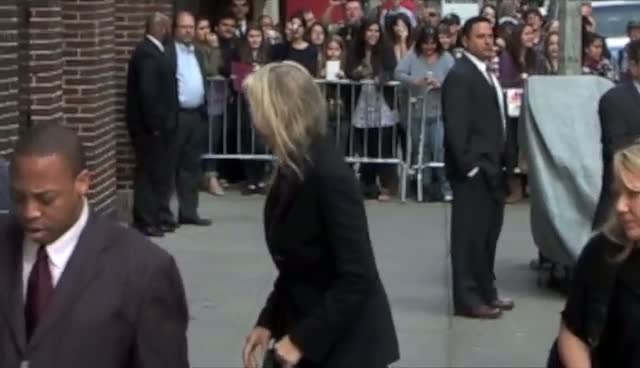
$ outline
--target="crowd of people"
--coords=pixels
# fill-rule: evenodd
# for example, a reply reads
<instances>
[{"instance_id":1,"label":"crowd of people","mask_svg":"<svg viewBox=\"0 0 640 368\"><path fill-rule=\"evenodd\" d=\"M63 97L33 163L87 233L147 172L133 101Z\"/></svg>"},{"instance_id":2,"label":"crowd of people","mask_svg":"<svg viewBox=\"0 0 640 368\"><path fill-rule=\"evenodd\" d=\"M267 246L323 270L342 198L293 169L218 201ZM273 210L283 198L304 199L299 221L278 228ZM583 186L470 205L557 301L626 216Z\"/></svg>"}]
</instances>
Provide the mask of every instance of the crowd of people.
<instances>
[{"instance_id":1,"label":"crowd of people","mask_svg":"<svg viewBox=\"0 0 640 368\"><path fill-rule=\"evenodd\" d=\"M366 88L344 89L340 94L327 86L327 92L334 132L345 142L355 142L351 154L387 158L396 155L396 147L411 141L413 147L411 161L415 164L418 160L420 129L414 128L406 141L409 110L413 109L411 126L418 127L420 120L424 118L423 162L443 162L443 132L438 103L431 105L423 114L415 100L409 97L433 92L428 96L439 101L438 91L454 61L462 55L461 18L455 14L442 14L437 2L392 0L366 11L360 0L329 1L325 12L318 17L310 11L302 9L280 24L267 15L250 18L255 12L249 0L233 0L228 10L213 17L197 17L195 44L205 57L206 77L245 78L247 71L237 65L250 65L253 70L273 61L288 60L300 63L317 79L345 79L357 82L368 80L383 82L393 80L402 82L399 98L395 99L392 89L386 89L379 95ZM522 88L529 75L557 75L560 67L560 22L546 15L544 4L524 1L506 0L498 4L488 1L480 7L479 14L491 21L495 41L492 67L503 88ZM628 78L628 65L625 48L613 58L607 48L605 38L597 33L597 26L589 4L585 3L582 8L583 22L583 72L615 80ZM215 131L206 149L212 153L221 153L224 140L227 152L260 153L264 148L251 134L251 123L245 101L241 98L228 100L229 127L224 138L222 132L222 109L218 109L213 118ZM223 195L228 182L243 180L246 184L243 194L264 193L267 164L249 161L239 164L207 162L205 190L216 195ZM359 168L363 191L367 198L390 199L397 189L397 172L393 166L364 164ZM451 191L442 168L421 167L428 200L451 200ZM527 194L526 180L515 176L510 183L510 201L516 201ZM510 148L517 158L517 118L512 116L508 125ZM375 101L381 111L373 117L359 112L359 100ZM640 24L631 22L627 29L632 40L640 36ZM345 17L342 21L334 22L335 14L341 10ZM235 147L237 134L242 137L240 146ZM353 137L349 137L349 126L353 126ZM240 128L235 128L237 118Z\"/></svg>"}]
</instances>

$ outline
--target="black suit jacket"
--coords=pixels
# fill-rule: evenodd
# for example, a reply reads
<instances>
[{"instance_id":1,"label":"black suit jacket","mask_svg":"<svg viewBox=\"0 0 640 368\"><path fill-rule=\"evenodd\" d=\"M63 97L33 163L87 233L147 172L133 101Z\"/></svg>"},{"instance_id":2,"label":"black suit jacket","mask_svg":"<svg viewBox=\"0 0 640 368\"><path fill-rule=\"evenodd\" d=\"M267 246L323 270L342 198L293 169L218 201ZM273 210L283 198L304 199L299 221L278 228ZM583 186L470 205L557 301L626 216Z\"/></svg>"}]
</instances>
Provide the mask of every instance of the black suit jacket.
<instances>
[{"instance_id":1,"label":"black suit jacket","mask_svg":"<svg viewBox=\"0 0 640 368\"><path fill-rule=\"evenodd\" d=\"M174 102L177 110L179 110L177 70L177 54L175 42L176 41L172 40L166 43L165 48L172 72L173 81L176 92ZM204 64L204 55L195 47L195 53L204 85L205 96L203 105L199 108L202 118L206 120L208 115L207 106L208 82L205 71Z\"/></svg>"},{"instance_id":2,"label":"black suit jacket","mask_svg":"<svg viewBox=\"0 0 640 368\"><path fill-rule=\"evenodd\" d=\"M272 292L258 319L258 325L269 328L277 339L288 334L294 343L303 351L304 357L299 368L314 367L340 368L355 367L383 367L399 358L398 343L387 297L379 277L369 237L365 211L358 185L353 173L327 138L317 139L310 149L311 162L304 170L304 181L291 174L279 174L267 199L264 215L265 232L269 250L279 273Z\"/></svg>"},{"instance_id":3,"label":"black suit jacket","mask_svg":"<svg viewBox=\"0 0 640 368\"><path fill-rule=\"evenodd\" d=\"M186 331L189 317L182 281L174 259L166 252L140 235L116 223L91 213L88 222L56 288L44 319L38 325L31 340L27 343L25 328L22 271L22 253L23 233L15 221L7 216L0 218L0 368L19 368L22 361L29 361L29 368L74 368L78 367L105 368L188 368Z\"/></svg>"},{"instance_id":4,"label":"black suit jacket","mask_svg":"<svg viewBox=\"0 0 640 368\"><path fill-rule=\"evenodd\" d=\"M601 133L603 167L602 188L600 197L593 223L593 228L598 228L606 222L613 205L613 157L616 151L634 142L640 135L640 94L633 82L626 82L614 87L604 94L599 103L599 114L601 126Z\"/></svg>"},{"instance_id":5,"label":"black suit jacket","mask_svg":"<svg viewBox=\"0 0 640 368\"><path fill-rule=\"evenodd\" d=\"M442 95L443 116L445 132L445 157L448 174L452 180L467 180L468 173L475 167L479 167L482 174L489 178L495 183L499 182L498 178L503 175L503 168L506 163L505 154L505 135L499 103L495 90L476 66L468 57L462 56L454 65L443 82Z\"/></svg>"},{"instance_id":6,"label":"black suit jacket","mask_svg":"<svg viewBox=\"0 0 640 368\"><path fill-rule=\"evenodd\" d=\"M172 72L169 60L163 52L151 41L145 37L138 45L133 52L128 67L126 108L127 124L130 135L135 144L138 139L146 136L162 134L163 135L170 134L176 129L177 99L177 93L175 79L175 73Z\"/></svg>"}]
</instances>

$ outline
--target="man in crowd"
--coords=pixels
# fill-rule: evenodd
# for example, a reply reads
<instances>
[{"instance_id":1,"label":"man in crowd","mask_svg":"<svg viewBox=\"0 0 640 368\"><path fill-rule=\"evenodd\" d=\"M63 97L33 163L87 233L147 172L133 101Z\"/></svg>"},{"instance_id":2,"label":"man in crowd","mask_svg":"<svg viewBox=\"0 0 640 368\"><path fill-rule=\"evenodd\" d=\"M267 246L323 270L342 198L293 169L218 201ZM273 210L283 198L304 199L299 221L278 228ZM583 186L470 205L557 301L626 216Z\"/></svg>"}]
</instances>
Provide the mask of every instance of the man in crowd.
<instances>
[{"instance_id":1,"label":"man in crowd","mask_svg":"<svg viewBox=\"0 0 640 368\"><path fill-rule=\"evenodd\" d=\"M474 17L467 21L463 28L464 55L458 60L444 81L442 94L447 174L451 183L454 199L452 208L451 251L453 274L453 294L455 313L462 316L487 319L500 318L502 311L514 308L514 301L499 299L495 283L494 267L497 242L502 228L506 187L506 181L504 176L506 124L503 94L499 82L488 66L494 51L494 37L490 21L482 17Z\"/></svg>"},{"instance_id":2,"label":"man in crowd","mask_svg":"<svg viewBox=\"0 0 640 368\"><path fill-rule=\"evenodd\" d=\"M627 34L631 42L625 46L625 47L618 52L617 58L619 65L620 75L620 79L624 81L629 81L633 79L633 77L630 71L629 62L629 51L628 51L630 43L635 41L640 40L640 21L629 21L627 25Z\"/></svg>"},{"instance_id":3,"label":"man in crowd","mask_svg":"<svg viewBox=\"0 0 640 368\"><path fill-rule=\"evenodd\" d=\"M174 138L176 127L176 116L175 101L176 97L175 82L171 67L165 55L164 43L170 31L170 21L168 17L156 12L148 18L146 26L146 35L133 52L128 68L126 114L129 134L136 153L136 164L134 184L133 222L135 227L147 236L163 236L165 232L173 232L177 226L164 198L164 193L172 189L172 172L167 163L170 159L170 143Z\"/></svg>"},{"instance_id":4,"label":"man in crowd","mask_svg":"<svg viewBox=\"0 0 640 368\"><path fill-rule=\"evenodd\" d=\"M236 47L237 39L236 35L237 23L236 18L230 13L223 13L217 20L214 29L215 34L217 35L219 47L221 51L223 60L229 60L232 50Z\"/></svg>"},{"instance_id":5,"label":"man in crowd","mask_svg":"<svg viewBox=\"0 0 640 368\"><path fill-rule=\"evenodd\" d=\"M383 25L383 30L387 28L385 26L388 19L398 14L404 14L408 16L411 22L412 27L415 28L417 25L417 20L416 16L414 12L415 8L413 1L407 0L386 0L379 8L379 14L380 24Z\"/></svg>"},{"instance_id":6,"label":"man in crowd","mask_svg":"<svg viewBox=\"0 0 640 368\"><path fill-rule=\"evenodd\" d=\"M204 71L202 54L194 47L195 27L195 17L189 12L181 11L175 16L174 41L168 44L167 53L177 84L177 100L173 102L178 106L177 130L174 139L175 146L173 151L176 173L175 177L176 189L179 205L178 223L199 226L210 226L212 221L200 217L198 213L199 195L199 189L202 177L201 160L203 141L206 137L207 125L206 92L206 78ZM166 192L164 200L169 201L171 192Z\"/></svg>"},{"instance_id":7,"label":"man in crowd","mask_svg":"<svg viewBox=\"0 0 640 368\"><path fill-rule=\"evenodd\" d=\"M613 209L613 157L616 151L632 143L640 137L640 86L640 40L634 40L627 47L629 62L629 72L632 78L614 87L604 94L599 103L599 113L602 132L601 138L602 144L603 168L602 188L599 201L593 221L593 230L598 230L604 225Z\"/></svg>"},{"instance_id":8,"label":"man in crowd","mask_svg":"<svg viewBox=\"0 0 640 368\"><path fill-rule=\"evenodd\" d=\"M344 26L335 33L340 36L348 45L355 38L358 33L360 25L364 17L364 13L362 3L360 0L349 0L345 1L337 0L330 0L329 5L322 18L323 23L330 24L334 10L339 7L343 7L345 18Z\"/></svg>"},{"instance_id":9,"label":"man in crowd","mask_svg":"<svg viewBox=\"0 0 640 368\"><path fill-rule=\"evenodd\" d=\"M92 212L85 196L89 190L90 178L82 145L76 133L55 124L40 124L21 137L15 148L11 164L11 190L15 215L0 215L0 356L0 368L62 368L81 367L104 368L189 367L186 334L189 317L183 283L174 259L168 253L139 234L107 218Z\"/></svg>"},{"instance_id":10,"label":"man in crowd","mask_svg":"<svg viewBox=\"0 0 640 368\"><path fill-rule=\"evenodd\" d=\"M249 0L232 0L230 7L230 12L234 15L237 22L236 36L239 38L243 37L246 33L247 27L251 20L252 13L251 4Z\"/></svg>"},{"instance_id":11,"label":"man in crowd","mask_svg":"<svg viewBox=\"0 0 640 368\"><path fill-rule=\"evenodd\" d=\"M422 1L417 3L417 8L416 13L418 20L419 24L424 25L431 27L436 28L440 25L441 15L439 6L434 1Z\"/></svg>"}]
</instances>

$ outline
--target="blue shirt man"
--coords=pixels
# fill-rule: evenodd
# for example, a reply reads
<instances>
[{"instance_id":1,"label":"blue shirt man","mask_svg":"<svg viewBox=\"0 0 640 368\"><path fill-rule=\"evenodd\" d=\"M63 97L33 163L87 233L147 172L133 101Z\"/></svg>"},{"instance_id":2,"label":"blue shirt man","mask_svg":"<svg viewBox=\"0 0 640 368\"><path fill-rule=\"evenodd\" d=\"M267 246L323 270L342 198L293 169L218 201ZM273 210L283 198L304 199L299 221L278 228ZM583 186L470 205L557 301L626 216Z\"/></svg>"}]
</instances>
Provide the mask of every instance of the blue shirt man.
<instances>
[{"instance_id":1,"label":"blue shirt man","mask_svg":"<svg viewBox=\"0 0 640 368\"><path fill-rule=\"evenodd\" d=\"M198 61L195 52L195 48L193 44L187 44L180 42L176 42L177 69L178 97L180 108L187 109L199 108L204 103L205 95L204 82Z\"/></svg>"}]
</instances>

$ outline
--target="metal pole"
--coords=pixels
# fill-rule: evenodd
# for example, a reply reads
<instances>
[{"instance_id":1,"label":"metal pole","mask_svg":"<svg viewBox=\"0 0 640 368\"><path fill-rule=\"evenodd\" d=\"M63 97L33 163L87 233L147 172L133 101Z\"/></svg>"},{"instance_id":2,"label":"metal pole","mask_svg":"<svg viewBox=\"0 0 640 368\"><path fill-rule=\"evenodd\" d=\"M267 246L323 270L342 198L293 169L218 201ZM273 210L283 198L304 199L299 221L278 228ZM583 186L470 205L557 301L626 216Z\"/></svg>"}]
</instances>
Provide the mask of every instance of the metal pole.
<instances>
[{"instance_id":1,"label":"metal pole","mask_svg":"<svg viewBox=\"0 0 640 368\"><path fill-rule=\"evenodd\" d=\"M561 41L560 70L560 74L567 75L577 75L581 74L582 47L582 19L580 11L582 0L558 0L558 12L561 29L560 39Z\"/></svg>"}]
</instances>

